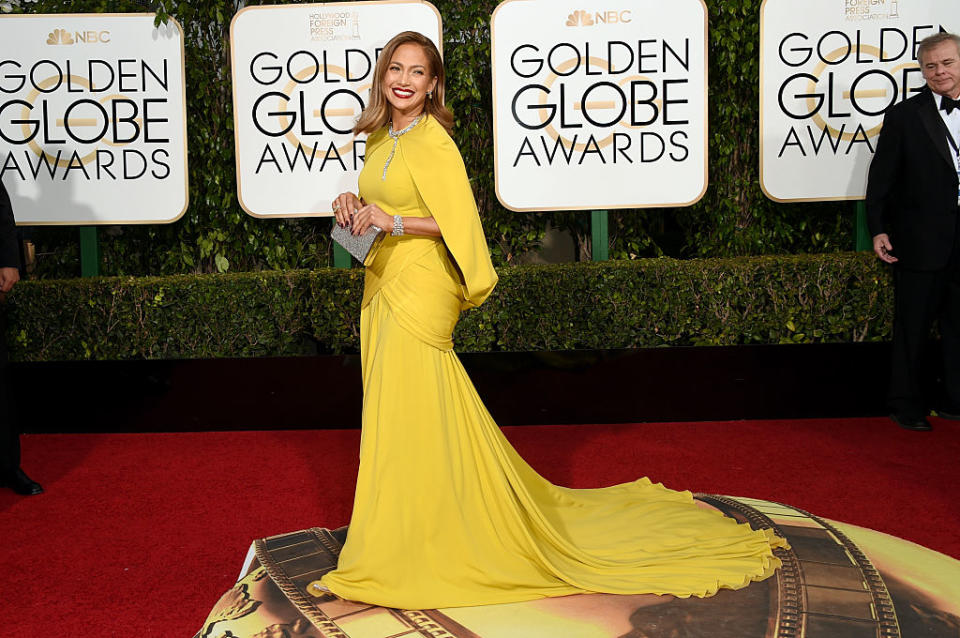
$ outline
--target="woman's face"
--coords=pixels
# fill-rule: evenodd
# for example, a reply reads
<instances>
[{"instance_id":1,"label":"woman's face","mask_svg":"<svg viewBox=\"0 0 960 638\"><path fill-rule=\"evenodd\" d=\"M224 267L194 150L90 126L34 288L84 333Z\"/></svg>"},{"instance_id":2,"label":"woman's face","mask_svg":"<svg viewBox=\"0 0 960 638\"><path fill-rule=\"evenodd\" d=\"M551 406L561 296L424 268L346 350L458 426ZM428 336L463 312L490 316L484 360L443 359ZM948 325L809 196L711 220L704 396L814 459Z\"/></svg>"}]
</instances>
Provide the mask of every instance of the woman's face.
<instances>
[{"instance_id":1,"label":"woman's face","mask_svg":"<svg viewBox=\"0 0 960 638\"><path fill-rule=\"evenodd\" d=\"M421 113L429 91L433 91L437 83L437 79L432 73L425 53L420 45L407 42L396 49L387 67L382 84L385 98L392 108L392 119L395 123L399 120L404 121L411 119Z\"/></svg>"}]
</instances>

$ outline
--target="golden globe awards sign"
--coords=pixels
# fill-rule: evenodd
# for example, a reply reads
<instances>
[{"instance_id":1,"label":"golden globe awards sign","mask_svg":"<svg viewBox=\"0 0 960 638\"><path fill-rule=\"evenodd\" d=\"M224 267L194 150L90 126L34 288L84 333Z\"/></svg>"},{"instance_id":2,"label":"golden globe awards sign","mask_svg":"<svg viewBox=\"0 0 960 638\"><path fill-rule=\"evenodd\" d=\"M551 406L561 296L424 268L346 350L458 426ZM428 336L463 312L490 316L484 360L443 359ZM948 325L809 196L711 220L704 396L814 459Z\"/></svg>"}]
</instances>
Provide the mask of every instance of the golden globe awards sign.
<instances>
[{"instance_id":1,"label":"golden globe awards sign","mask_svg":"<svg viewBox=\"0 0 960 638\"><path fill-rule=\"evenodd\" d=\"M123 224L172 222L181 217L187 206L187 173L183 36L179 25L172 20L156 29L153 14L108 14L52 15L7 15L0 17L0 177L11 195L19 224Z\"/></svg>"},{"instance_id":2,"label":"golden globe awards sign","mask_svg":"<svg viewBox=\"0 0 960 638\"><path fill-rule=\"evenodd\" d=\"M960 2L956 0L804 0L765 0L761 8L761 124L761 186L769 198L779 201L836 200L859 199L865 196L867 171L875 149L885 108L911 96L925 85L916 57L917 44L924 38L941 30L960 31Z\"/></svg>"},{"instance_id":3,"label":"golden globe awards sign","mask_svg":"<svg viewBox=\"0 0 960 638\"><path fill-rule=\"evenodd\" d=\"M506 0L494 11L491 29L494 97L495 172L498 198L506 207L518 211L683 206L700 200L707 186L706 7L700 0L620 0L580 2L573 0Z\"/></svg>"},{"instance_id":4,"label":"golden globe awards sign","mask_svg":"<svg viewBox=\"0 0 960 638\"><path fill-rule=\"evenodd\" d=\"M438 11L429 2L401 1L363 2L247 7L234 17L231 32L238 197L244 210L257 217L330 216L330 203L340 192L357 190L357 178L364 159L365 136L355 137L352 129L368 99L375 62L383 46L396 34L405 30L419 31L441 47L441 23Z\"/></svg>"}]
</instances>

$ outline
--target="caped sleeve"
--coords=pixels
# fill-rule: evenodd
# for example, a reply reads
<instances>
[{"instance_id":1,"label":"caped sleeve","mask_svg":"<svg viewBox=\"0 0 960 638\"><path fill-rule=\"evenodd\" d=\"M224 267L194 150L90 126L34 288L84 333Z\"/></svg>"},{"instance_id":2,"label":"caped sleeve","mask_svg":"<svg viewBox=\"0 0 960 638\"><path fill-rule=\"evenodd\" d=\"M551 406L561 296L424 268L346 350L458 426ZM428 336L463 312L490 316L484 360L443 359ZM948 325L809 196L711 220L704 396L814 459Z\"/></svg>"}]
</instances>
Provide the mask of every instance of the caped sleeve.
<instances>
[{"instance_id":1,"label":"caped sleeve","mask_svg":"<svg viewBox=\"0 0 960 638\"><path fill-rule=\"evenodd\" d=\"M439 123L429 116L424 123L402 138L404 158L420 196L439 226L443 239L461 274L465 300L463 308L479 306L487 299L499 279L494 269L463 160L454 142Z\"/></svg>"}]
</instances>

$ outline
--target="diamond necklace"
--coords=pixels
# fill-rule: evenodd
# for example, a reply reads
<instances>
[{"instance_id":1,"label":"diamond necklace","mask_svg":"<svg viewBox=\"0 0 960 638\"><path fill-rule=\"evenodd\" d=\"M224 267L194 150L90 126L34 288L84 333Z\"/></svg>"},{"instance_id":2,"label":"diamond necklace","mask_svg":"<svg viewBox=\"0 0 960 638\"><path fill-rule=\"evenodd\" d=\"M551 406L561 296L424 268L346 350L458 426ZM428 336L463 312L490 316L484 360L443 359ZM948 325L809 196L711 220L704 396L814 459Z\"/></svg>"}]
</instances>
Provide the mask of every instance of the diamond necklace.
<instances>
[{"instance_id":1,"label":"diamond necklace","mask_svg":"<svg viewBox=\"0 0 960 638\"><path fill-rule=\"evenodd\" d=\"M381 181L385 180L388 167L394 156L399 141L399 137L408 132L419 123L423 116L422 112L406 127L398 132L394 132L392 122L389 123L388 132L389 137L393 139L393 146L384 166Z\"/></svg>"}]
</instances>

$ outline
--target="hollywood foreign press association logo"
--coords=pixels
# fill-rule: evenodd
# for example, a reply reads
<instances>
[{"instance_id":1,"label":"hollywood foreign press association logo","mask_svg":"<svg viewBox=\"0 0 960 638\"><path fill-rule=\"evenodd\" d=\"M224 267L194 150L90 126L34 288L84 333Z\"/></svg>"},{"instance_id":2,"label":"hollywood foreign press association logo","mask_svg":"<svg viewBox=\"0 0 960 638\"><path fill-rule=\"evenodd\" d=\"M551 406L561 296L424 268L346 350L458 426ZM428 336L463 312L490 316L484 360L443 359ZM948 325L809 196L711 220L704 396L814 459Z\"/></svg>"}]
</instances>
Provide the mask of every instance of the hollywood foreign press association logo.
<instances>
[{"instance_id":1,"label":"hollywood foreign press association logo","mask_svg":"<svg viewBox=\"0 0 960 638\"><path fill-rule=\"evenodd\" d=\"M309 25L310 37L311 41L356 41L361 39L360 28L360 12L339 10L321 10L310 14L308 21Z\"/></svg>"},{"instance_id":2,"label":"hollywood foreign press association logo","mask_svg":"<svg viewBox=\"0 0 960 638\"><path fill-rule=\"evenodd\" d=\"M899 0L842 0L845 21L861 21L885 19L899 18Z\"/></svg>"},{"instance_id":3,"label":"hollywood foreign press association logo","mask_svg":"<svg viewBox=\"0 0 960 638\"><path fill-rule=\"evenodd\" d=\"M595 12L590 12L581 9L573 12L568 15L565 24L568 27L588 27L603 24L611 24L628 23L632 21L631 10L616 11L612 10Z\"/></svg>"}]
</instances>

